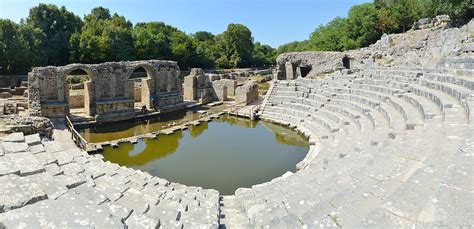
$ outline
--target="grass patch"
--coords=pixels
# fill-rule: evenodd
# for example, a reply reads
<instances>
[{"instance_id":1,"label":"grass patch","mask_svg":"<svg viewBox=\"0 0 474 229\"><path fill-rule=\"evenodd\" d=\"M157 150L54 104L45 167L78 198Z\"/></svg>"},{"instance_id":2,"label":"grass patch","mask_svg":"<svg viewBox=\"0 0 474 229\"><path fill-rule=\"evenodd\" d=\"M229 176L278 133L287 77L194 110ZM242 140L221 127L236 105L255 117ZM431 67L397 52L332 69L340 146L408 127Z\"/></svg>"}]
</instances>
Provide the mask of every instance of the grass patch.
<instances>
[{"instance_id":1,"label":"grass patch","mask_svg":"<svg viewBox=\"0 0 474 229\"><path fill-rule=\"evenodd\" d=\"M70 84L74 84L83 83L89 79L87 75L68 75L66 79L66 82Z\"/></svg>"},{"instance_id":2,"label":"grass patch","mask_svg":"<svg viewBox=\"0 0 474 229\"><path fill-rule=\"evenodd\" d=\"M77 94L84 94L84 89L71 89L70 91L71 95L72 93Z\"/></svg>"},{"instance_id":3,"label":"grass patch","mask_svg":"<svg viewBox=\"0 0 474 229\"><path fill-rule=\"evenodd\" d=\"M336 225L338 228L342 228L342 225L340 223L337 215L332 215L330 214L328 215L331 219Z\"/></svg>"},{"instance_id":4,"label":"grass patch","mask_svg":"<svg viewBox=\"0 0 474 229\"><path fill-rule=\"evenodd\" d=\"M249 79L252 80L253 80L259 83L265 82L271 80L271 77L259 75L252 75L254 76L250 76Z\"/></svg>"},{"instance_id":5,"label":"grass patch","mask_svg":"<svg viewBox=\"0 0 474 229\"><path fill-rule=\"evenodd\" d=\"M264 82L262 83L258 83L258 88L260 96L261 95L266 95L266 94L270 87L270 84L268 82Z\"/></svg>"}]
</instances>

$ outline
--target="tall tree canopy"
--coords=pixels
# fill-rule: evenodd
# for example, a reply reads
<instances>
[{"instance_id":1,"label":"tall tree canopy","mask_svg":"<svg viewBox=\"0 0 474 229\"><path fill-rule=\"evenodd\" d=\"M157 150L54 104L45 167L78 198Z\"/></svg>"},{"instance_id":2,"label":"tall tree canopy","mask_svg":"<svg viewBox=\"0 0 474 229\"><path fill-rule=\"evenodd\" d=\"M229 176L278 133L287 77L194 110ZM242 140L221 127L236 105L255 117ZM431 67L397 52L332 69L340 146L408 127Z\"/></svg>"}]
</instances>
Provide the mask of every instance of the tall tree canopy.
<instances>
[{"instance_id":1,"label":"tall tree canopy","mask_svg":"<svg viewBox=\"0 0 474 229\"><path fill-rule=\"evenodd\" d=\"M474 17L471 0L374 0L374 2L353 6L350 10L346 18L336 18L325 25L319 25L310 36L308 40L291 42L281 46L277 50L278 54L286 52L314 50L319 51L323 50L328 51L341 51L365 47L373 43L379 39L383 33L393 33L404 32L410 28L416 20L423 18L432 18L441 14L449 14L454 24L462 24L467 22Z\"/></svg>"},{"instance_id":2,"label":"tall tree canopy","mask_svg":"<svg viewBox=\"0 0 474 229\"><path fill-rule=\"evenodd\" d=\"M221 56L218 60L217 64L223 67L243 67L248 66L251 62L254 45L252 35L250 30L245 26L241 24L229 24L226 31L223 33L220 41L223 52Z\"/></svg>"},{"instance_id":3,"label":"tall tree canopy","mask_svg":"<svg viewBox=\"0 0 474 229\"><path fill-rule=\"evenodd\" d=\"M70 42L73 47L71 58L71 62L95 63L109 61L134 60L134 40L132 34L133 24L122 16L116 14L110 16L109 10L101 7L96 8L92 9L91 13L85 16L82 31L76 33L71 37Z\"/></svg>"},{"instance_id":4,"label":"tall tree canopy","mask_svg":"<svg viewBox=\"0 0 474 229\"><path fill-rule=\"evenodd\" d=\"M102 7L96 7L82 19L62 7L46 4L40 4L31 9L26 22L16 23L9 20L0 19L0 73L25 73L34 66L51 65L63 65L74 62L91 63L97 63L109 61L121 61L143 59L164 59L177 61L182 69L188 69L193 67L212 68L224 68L259 66L268 65L273 62L275 50L269 46L258 43L254 45L251 31L243 25L237 24L230 24L225 32L217 35L204 31L199 31L193 34L187 34L174 27L161 22L138 23L134 26L125 17L111 13L109 9Z\"/></svg>"},{"instance_id":5,"label":"tall tree canopy","mask_svg":"<svg viewBox=\"0 0 474 229\"><path fill-rule=\"evenodd\" d=\"M44 52L47 64L56 65L63 65L69 63L69 56L70 46L69 39L73 33L80 31L82 25L82 21L79 17L68 11L63 7L58 8L56 5L48 4L39 4L38 6L31 8L27 20L27 24L34 28L38 29L41 34L39 38L41 41L41 45L40 49Z\"/></svg>"}]
</instances>

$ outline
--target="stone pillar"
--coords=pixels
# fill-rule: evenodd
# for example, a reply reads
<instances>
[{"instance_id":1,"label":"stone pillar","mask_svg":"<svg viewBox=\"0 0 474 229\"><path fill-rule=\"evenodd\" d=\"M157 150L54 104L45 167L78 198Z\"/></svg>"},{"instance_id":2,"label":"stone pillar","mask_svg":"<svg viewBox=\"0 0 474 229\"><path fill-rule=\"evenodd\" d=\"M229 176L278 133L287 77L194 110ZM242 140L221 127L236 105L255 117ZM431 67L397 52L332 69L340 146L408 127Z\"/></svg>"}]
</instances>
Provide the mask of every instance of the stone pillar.
<instances>
[{"instance_id":1,"label":"stone pillar","mask_svg":"<svg viewBox=\"0 0 474 229\"><path fill-rule=\"evenodd\" d=\"M286 79L284 80L290 80L294 79L294 75L292 63L291 62L287 62L285 63L286 75Z\"/></svg>"},{"instance_id":2,"label":"stone pillar","mask_svg":"<svg viewBox=\"0 0 474 229\"><path fill-rule=\"evenodd\" d=\"M94 82L88 81L86 82L84 82L84 107L85 113L89 116L94 116L96 112L95 111L95 89L94 91L95 86Z\"/></svg>"},{"instance_id":3,"label":"stone pillar","mask_svg":"<svg viewBox=\"0 0 474 229\"><path fill-rule=\"evenodd\" d=\"M57 95L58 102L65 102L67 101L66 98L68 96L69 92L69 90L68 86L65 81L59 80L56 82L57 86ZM52 90L49 88L44 88L47 90Z\"/></svg>"},{"instance_id":4,"label":"stone pillar","mask_svg":"<svg viewBox=\"0 0 474 229\"><path fill-rule=\"evenodd\" d=\"M159 70L158 78L159 82L159 88L157 89L157 93L160 92L167 92L168 73L168 72L165 67L161 67Z\"/></svg>"},{"instance_id":5,"label":"stone pillar","mask_svg":"<svg viewBox=\"0 0 474 229\"><path fill-rule=\"evenodd\" d=\"M197 83L197 78L193 76L186 76L184 80L184 99L187 100L193 101L197 99L197 87L198 81Z\"/></svg>"},{"instance_id":6,"label":"stone pillar","mask_svg":"<svg viewBox=\"0 0 474 229\"><path fill-rule=\"evenodd\" d=\"M168 77L166 83L167 92L174 92L176 89L176 71L175 69L170 67L168 71Z\"/></svg>"},{"instance_id":7,"label":"stone pillar","mask_svg":"<svg viewBox=\"0 0 474 229\"><path fill-rule=\"evenodd\" d=\"M142 87L141 92L142 90L141 98L142 104L146 106L149 109L153 108L153 105L151 100L150 97L154 91L153 82L153 80L148 78L144 79L142 79Z\"/></svg>"},{"instance_id":8,"label":"stone pillar","mask_svg":"<svg viewBox=\"0 0 474 229\"><path fill-rule=\"evenodd\" d=\"M228 88L226 85L223 85L221 91L217 96L220 101L224 101L227 100L227 96Z\"/></svg>"},{"instance_id":9,"label":"stone pillar","mask_svg":"<svg viewBox=\"0 0 474 229\"><path fill-rule=\"evenodd\" d=\"M299 65L296 69L296 77L294 78L301 78L302 76L301 72L301 68Z\"/></svg>"}]
</instances>

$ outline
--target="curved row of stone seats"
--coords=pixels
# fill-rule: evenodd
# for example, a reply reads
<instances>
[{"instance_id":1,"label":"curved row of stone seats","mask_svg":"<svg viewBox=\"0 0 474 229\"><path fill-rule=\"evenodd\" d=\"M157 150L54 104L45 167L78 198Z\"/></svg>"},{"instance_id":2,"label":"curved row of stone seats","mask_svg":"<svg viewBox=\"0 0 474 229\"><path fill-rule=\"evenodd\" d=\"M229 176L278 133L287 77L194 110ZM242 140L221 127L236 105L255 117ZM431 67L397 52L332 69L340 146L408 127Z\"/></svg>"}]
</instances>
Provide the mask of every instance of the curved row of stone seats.
<instances>
[{"instance_id":1,"label":"curved row of stone seats","mask_svg":"<svg viewBox=\"0 0 474 229\"><path fill-rule=\"evenodd\" d=\"M414 75L418 75L415 80L419 84L423 86L441 91L446 93L456 98L468 113L469 116L470 112L471 114L474 107L474 99L470 96L472 91L474 87L474 79L464 76L456 76L447 74L435 73L423 73L410 71L406 70L402 71L398 71L380 70L380 72L384 72L393 75L399 75L409 77Z\"/></svg>"},{"instance_id":2,"label":"curved row of stone seats","mask_svg":"<svg viewBox=\"0 0 474 229\"><path fill-rule=\"evenodd\" d=\"M468 110L460 109L462 102L453 93L434 84L422 84L423 80L429 80L452 84L443 88L455 88L462 85L470 91L464 91L469 95L474 93L467 78L457 81L431 78L412 80L405 76L381 74L377 76L371 69L350 76L339 75L320 80L299 79L289 82L280 80L275 88L284 85L286 91L295 89L296 98L285 97L284 102L276 91L270 95L271 101L261 116L277 122L288 114L296 116L286 120L299 130L311 125L314 119L302 120L307 113L312 117L321 117L328 122L338 123L345 122L337 132L330 133L327 128L309 128L313 133L324 132L329 135L326 144L311 147L317 149L305 162L303 169L293 174L288 173L267 183L236 191L236 196L242 205L252 226L292 228L307 227L372 227L379 228L394 227L473 226L474 222L469 215L474 210L471 204L474 197L472 186L472 161L467 157L471 154L474 128L467 118ZM381 137L383 144L357 145L368 134L383 130L400 130L396 138ZM322 98L319 104L311 101L310 97ZM446 121L448 116L456 120ZM393 121L398 125L389 125ZM266 113L269 108L272 112Z\"/></svg>"},{"instance_id":3,"label":"curved row of stone seats","mask_svg":"<svg viewBox=\"0 0 474 229\"><path fill-rule=\"evenodd\" d=\"M2 139L0 145L0 228L14 228L19 225L29 228L54 227L68 228L85 227L112 228L139 228L148 227L152 228L189 227L204 227L215 228L219 227L219 193L214 190L208 190L197 187L191 187L169 182L165 180L134 169L123 167L116 164L104 161L100 155L90 155L83 151L76 148L68 149L63 148L58 142L40 139L39 135L24 136L20 133L14 133Z\"/></svg>"},{"instance_id":4,"label":"curved row of stone seats","mask_svg":"<svg viewBox=\"0 0 474 229\"><path fill-rule=\"evenodd\" d=\"M351 87L362 88L376 92L387 94L392 99L399 97L410 104L416 107L420 112L423 118L424 119L428 119L434 116L434 112L439 108L430 102L427 98L416 95L412 93L409 93L403 90L391 87L385 84L373 84L374 82L373 80L369 81L362 79L356 79Z\"/></svg>"},{"instance_id":5,"label":"curved row of stone seats","mask_svg":"<svg viewBox=\"0 0 474 229\"><path fill-rule=\"evenodd\" d=\"M417 107L409 103L404 100L394 96L396 93L371 86L373 85L357 84L351 84L351 93L361 95L368 95L384 102L388 103L402 114L404 119L406 123L406 128L411 129L415 126L423 124L423 117L420 113L416 111Z\"/></svg>"},{"instance_id":6,"label":"curved row of stone seats","mask_svg":"<svg viewBox=\"0 0 474 229\"><path fill-rule=\"evenodd\" d=\"M405 92L411 92L422 97L428 98L436 104L444 113L445 117L452 116L460 115L467 116L467 113L458 109L460 108L464 110L455 98L445 93L438 90L407 81L404 77L393 76L375 75L371 75L372 80L366 81L366 83L379 85L383 85L403 90ZM388 77L391 80L387 80Z\"/></svg>"}]
</instances>

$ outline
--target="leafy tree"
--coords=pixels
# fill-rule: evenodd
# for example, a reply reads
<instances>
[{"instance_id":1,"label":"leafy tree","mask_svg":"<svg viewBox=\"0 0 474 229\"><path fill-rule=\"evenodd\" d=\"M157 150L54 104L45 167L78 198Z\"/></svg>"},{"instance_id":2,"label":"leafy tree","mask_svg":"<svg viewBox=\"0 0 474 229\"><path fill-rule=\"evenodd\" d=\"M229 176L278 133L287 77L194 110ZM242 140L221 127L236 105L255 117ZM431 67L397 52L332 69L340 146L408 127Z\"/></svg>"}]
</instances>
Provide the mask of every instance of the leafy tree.
<instances>
[{"instance_id":1,"label":"leafy tree","mask_svg":"<svg viewBox=\"0 0 474 229\"><path fill-rule=\"evenodd\" d=\"M364 47L369 45L375 42L382 35L378 29L377 31L378 17L378 12L373 4L369 3L353 6L350 10L348 15L347 22L349 25L347 30L350 38L357 44L357 47Z\"/></svg>"},{"instance_id":2,"label":"leafy tree","mask_svg":"<svg viewBox=\"0 0 474 229\"><path fill-rule=\"evenodd\" d=\"M0 66L2 67L1 72L19 72L22 67L28 67L28 62L27 62L29 55L28 49L25 42L22 39L19 33L18 25L11 21L2 19L0 21Z\"/></svg>"},{"instance_id":3,"label":"leafy tree","mask_svg":"<svg viewBox=\"0 0 474 229\"><path fill-rule=\"evenodd\" d=\"M267 45L263 45L259 42L256 42L254 47L252 64L255 66L268 66L273 64L276 56L275 55L275 51L271 46Z\"/></svg>"},{"instance_id":4,"label":"leafy tree","mask_svg":"<svg viewBox=\"0 0 474 229\"><path fill-rule=\"evenodd\" d=\"M110 20L111 18L110 10L106 8L101 7L97 7L93 9L92 9L90 14L90 18L91 17L95 18L95 20Z\"/></svg>"},{"instance_id":5,"label":"leafy tree","mask_svg":"<svg viewBox=\"0 0 474 229\"><path fill-rule=\"evenodd\" d=\"M327 26L321 26L312 33L310 38L309 43L310 50L321 51L342 51L352 49L358 47L355 41L349 38L349 27L348 20L343 18L338 17L329 22Z\"/></svg>"},{"instance_id":6,"label":"leafy tree","mask_svg":"<svg viewBox=\"0 0 474 229\"><path fill-rule=\"evenodd\" d=\"M195 33L190 36L198 40L199 41L213 41L215 37L212 33L204 31L199 31Z\"/></svg>"},{"instance_id":7,"label":"leafy tree","mask_svg":"<svg viewBox=\"0 0 474 229\"><path fill-rule=\"evenodd\" d=\"M64 65L71 62L94 63L141 59L168 59L177 61L183 70L192 67L213 68L217 67L228 68L269 65L274 62L276 52L272 47L258 43L254 44L251 32L248 28L240 24L230 24L224 33L216 35L205 31L201 31L188 35L174 27L159 22L139 23L134 26L125 17L113 14L107 8L99 7L94 8L83 20L64 8L46 4L40 4L31 9L26 23L22 22L17 24L7 20L0 20L0 72L9 73L24 73L34 66L55 65ZM301 51L307 46L307 42L301 42Z\"/></svg>"},{"instance_id":8,"label":"leafy tree","mask_svg":"<svg viewBox=\"0 0 474 229\"><path fill-rule=\"evenodd\" d=\"M413 22L421 18L422 13L420 12L418 7L420 7L421 6L419 1L415 0L398 0L393 6L391 9L392 14L394 18L394 20L398 22L398 26L397 31L405 32L406 30L412 26Z\"/></svg>"},{"instance_id":9,"label":"leafy tree","mask_svg":"<svg viewBox=\"0 0 474 229\"><path fill-rule=\"evenodd\" d=\"M446 14L450 16L453 20L458 21L462 23L468 22L470 19L474 18L474 11L472 8L472 0L423 0L422 5L425 12L423 17L434 17L437 15Z\"/></svg>"},{"instance_id":10,"label":"leafy tree","mask_svg":"<svg viewBox=\"0 0 474 229\"><path fill-rule=\"evenodd\" d=\"M245 67L251 65L252 54L254 46L251 31L245 26L241 24L229 24L226 31L222 34L221 47L223 50L223 55L218 59L221 66L230 67Z\"/></svg>"},{"instance_id":11,"label":"leafy tree","mask_svg":"<svg viewBox=\"0 0 474 229\"><path fill-rule=\"evenodd\" d=\"M191 38L182 32L179 31L174 33L171 39L172 60L177 60L180 65L180 67L184 69L188 69L195 66L197 56L194 44Z\"/></svg>"},{"instance_id":12,"label":"leafy tree","mask_svg":"<svg viewBox=\"0 0 474 229\"><path fill-rule=\"evenodd\" d=\"M389 32L393 32L393 28L396 28L398 25L395 19L392 15L390 10L386 8L382 8L378 10L378 16L377 29L381 31L383 33Z\"/></svg>"},{"instance_id":13,"label":"leafy tree","mask_svg":"<svg viewBox=\"0 0 474 229\"><path fill-rule=\"evenodd\" d=\"M134 60L134 40L132 34L132 24L122 16L115 14L111 17L109 17L108 10L100 7L92 9L91 14L85 16L85 21L81 32L73 35L70 40L70 41L74 48L71 61L77 61L87 63L95 63L109 61Z\"/></svg>"},{"instance_id":14,"label":"leafy tree","mask_svg":"<svg viewBox=\"0 0 474 229\"><path fill-rule=\"evenodd\" d=\"M46 65L45 59L42 52L37 48L41 46L41 35L40 31L34 29L23 23L18 24L6 19L0 19L0 73L25 73L33 66L42 65Z\"/></svg>"},{"instance_id":15,"label":"leafy tree","mask_svg":"<svg viewBox=\"0 0 474 229\"><path fill-rule=\"evenodd\" d=\"M135 51L137 59L169 59L171 56L170 42L169 38L171 34L165 30L165 26L164 23L150 22L152 23L140 23L135 26L133 30L133 36L135 44Z\"/></svg>"},{"instance_id":16,"label":"leafy tree","mask_svg":"<svg viewBox=\"0 0 474 229\"><path fill-rule=\"evenodd\" d=\"M41 38L42 40L41 44L42 44L41 50L44 50L47 61L47 64L58 65L63 65L69 63L69 49L70 51L69 39L73 33L80 31L82 24L81 18L66 10L64 6L60 8L51 4L42 4L42 3L37 6L30 9L29 15L26 22L32 27L40 30L42 34Z\"/></svg>"}]
</instances>

